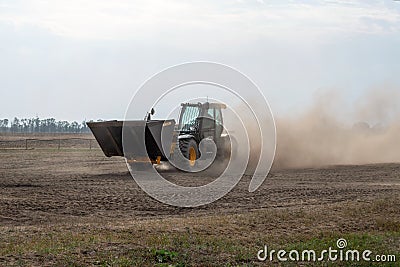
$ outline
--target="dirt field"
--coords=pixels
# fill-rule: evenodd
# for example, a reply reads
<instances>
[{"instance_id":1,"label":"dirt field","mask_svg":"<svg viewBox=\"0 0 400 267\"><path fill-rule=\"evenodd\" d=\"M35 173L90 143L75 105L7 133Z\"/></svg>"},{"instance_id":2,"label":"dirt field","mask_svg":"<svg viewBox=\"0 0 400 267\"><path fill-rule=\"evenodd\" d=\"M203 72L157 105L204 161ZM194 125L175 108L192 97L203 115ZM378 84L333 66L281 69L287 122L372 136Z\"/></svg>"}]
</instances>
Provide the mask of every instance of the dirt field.
<instances>
[{"instance_id":1,"label":"dirt field","mask_svg":"<svg viewBox=\"0 0 400 267\"><path fill-rule=\"evenodd\" d=\"M332 246L337 238L345 236L349 243L362 248L369 245L378 252L395 254L399 259L400 243L400 164L388 164L353 166L337 166L318 168L273 170L262 186L254 194L247 191L250 177L245 176L234 190L226 196L212 204L198 208L178 208L165 205L150 198L138 187L130 175L122 158L105 158L99 149L39 149L30 150L0 149L0 265L68 265L139 266L156 264L182 266L259 265L256 254L267 243L277 247L302 247L309 245L317 248ZM180 172L164 172L164 176L170 181L186 185L206 183L213 178L198 174L189 176Z\"/></svg>"}]
</instances>

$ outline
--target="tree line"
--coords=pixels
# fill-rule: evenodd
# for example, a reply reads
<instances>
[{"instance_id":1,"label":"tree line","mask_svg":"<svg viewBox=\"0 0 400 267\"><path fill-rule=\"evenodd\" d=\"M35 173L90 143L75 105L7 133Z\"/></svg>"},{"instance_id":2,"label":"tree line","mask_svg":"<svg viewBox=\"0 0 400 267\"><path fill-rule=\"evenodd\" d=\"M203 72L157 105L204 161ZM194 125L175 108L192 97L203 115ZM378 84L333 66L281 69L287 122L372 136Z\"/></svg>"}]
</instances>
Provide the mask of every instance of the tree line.
<instances>
[{"instance_id":1,"label":"tree line","mask_svg":"<svg viewBox=\"0 0 400 267\"><path fill-rule=\"evenodd\" d=\"M82 121L81 123L74 121L71 122L67 121L57 121L56 119L52 118L41 119L37 117L35 118L20 118L15 117L13 120L5 119L0 119L0 132L23 133L87 133L91 130L86 126L86 121Z\"/></svg>"}]
</instances>

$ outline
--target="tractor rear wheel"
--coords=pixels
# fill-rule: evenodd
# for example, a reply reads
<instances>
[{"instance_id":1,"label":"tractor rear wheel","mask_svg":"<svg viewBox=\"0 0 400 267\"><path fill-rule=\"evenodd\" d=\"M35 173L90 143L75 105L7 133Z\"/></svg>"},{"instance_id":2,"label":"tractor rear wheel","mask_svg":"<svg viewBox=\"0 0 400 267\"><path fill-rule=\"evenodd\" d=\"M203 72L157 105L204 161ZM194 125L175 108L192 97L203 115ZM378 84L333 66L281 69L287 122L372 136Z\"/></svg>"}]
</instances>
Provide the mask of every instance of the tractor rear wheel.
<instances>
[{"instance_id":1,"label":"tractor rear wheel","mask_svg":"<svg viewBox=\"0 0 400 267\"><path fill-rule=\"evenodd\" d=\"M195 162L199 157L199 152L197 144L195 140L193 139L183 139L179 140L179 147L181 152L185 158L189 160L189 164L191 168L192 167L195 166Z\"/></svg>"}]
</instances>

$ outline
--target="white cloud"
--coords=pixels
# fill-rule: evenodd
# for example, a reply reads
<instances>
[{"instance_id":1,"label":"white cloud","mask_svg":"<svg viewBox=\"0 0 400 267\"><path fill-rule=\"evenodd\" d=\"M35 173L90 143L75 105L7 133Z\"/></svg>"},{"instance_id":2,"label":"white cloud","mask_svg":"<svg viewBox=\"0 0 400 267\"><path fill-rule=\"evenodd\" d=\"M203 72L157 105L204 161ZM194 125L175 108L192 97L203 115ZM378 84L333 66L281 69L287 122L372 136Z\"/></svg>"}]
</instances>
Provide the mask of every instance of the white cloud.
<instances>
[{"instance_id":1,"label":"white cloud","mask_svg":"<svg viewBox=\"0 0 400 267\"><path fill-rule=\"evenodd\" d=\"M372 4L364 1L357 2L337 1L313 1L312 3L297 1L283 3L279 1L266 1L262 5L258 0L241 2L229 1L218 2L214 1L165 1L161 0L143 1L131 1L81 0L77 1L65 0L33 0L31 1L8 1L1 4L0 15L0 21L20 27L27 25L41 27L61 36L80 39L134 40L146 42L155 40L178 46L189 43L199 43L212 45L221 44L225 45L233 41L238 42L246 42L263 38L270 38L288 40L300 40L305 38L313 40L319 40L345 34L388 34L400 32L400 13L398 9L390 9L380 2Z\"/></svg>"},{"instance_id":2,"label":"white cloud","mask_svg":"<svg viewBox=\"0 0 400 267\"><path fill-rule=\"evenodd\" d=\"M45 114L61 116L68 115L80 119L123 115L125 106L121 103L131 96L131 91L152 74L167 66L191 60L209 60L221 62L234 66L255 79L257 83L271 94L275 108L290 107L303 104L314 89L321 87L363 88L387 78L399 83L398 68L400 21L400 3L392 1L280 1L264 0L264 4L256 0L230 0L225 1L199 0L171 1L154 0L142 1L120 0L109 1L103 0L29 0L0 0L0 88L7 99L21 99L18 107L12 102L4 108L10 117L21 114ZM32 98L39 102L47 97L53 99L44 106L32 106ZM100 92L109 92L112 87L114 105L110 105L109 94ZM73 100L78 108L70 108ZM318 46L322 42L330 44Z\"/></svg>"}]
</instances>

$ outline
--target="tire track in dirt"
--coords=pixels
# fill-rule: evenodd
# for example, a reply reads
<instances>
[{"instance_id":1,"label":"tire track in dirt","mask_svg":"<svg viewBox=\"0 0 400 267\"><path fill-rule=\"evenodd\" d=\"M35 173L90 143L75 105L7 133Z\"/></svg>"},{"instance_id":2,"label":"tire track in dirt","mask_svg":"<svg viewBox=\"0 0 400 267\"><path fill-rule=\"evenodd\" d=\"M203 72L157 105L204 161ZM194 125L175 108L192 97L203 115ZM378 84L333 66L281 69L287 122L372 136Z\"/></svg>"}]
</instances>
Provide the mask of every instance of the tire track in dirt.
<instances>
[{"instance_id":1,"label":"tire track in dirt","mask_svg":"<svg viewBox=\"0 0 400 267\"><path fill-rule=\"evenodd\" d=\"M5 225L31 225L69 220L76 221L97 218L107 220L118 218L136 219L157 216L193 215L227 213L240 213L255 209L283 207L309 207L347 201L357 201L368 202L375 198L400 194L400 164L386 164L351 166L336 166L320 168L273 170L260 189L253 193L247 191L251 177L245 176L231 192L221 199L211 204L197 208L177 208L160 203L148 196L139 188L130 176L122 159L105 159L99 151L78 151L54 153L45 153L41 151L2 151L0 155L2 166L0 170L0 224ZM168 172L162 173L167 180L186 186L211 182L215 177L200 174L188 175L183 172Z\"/></svg>"}]
</instances>

